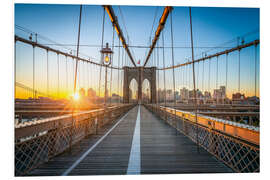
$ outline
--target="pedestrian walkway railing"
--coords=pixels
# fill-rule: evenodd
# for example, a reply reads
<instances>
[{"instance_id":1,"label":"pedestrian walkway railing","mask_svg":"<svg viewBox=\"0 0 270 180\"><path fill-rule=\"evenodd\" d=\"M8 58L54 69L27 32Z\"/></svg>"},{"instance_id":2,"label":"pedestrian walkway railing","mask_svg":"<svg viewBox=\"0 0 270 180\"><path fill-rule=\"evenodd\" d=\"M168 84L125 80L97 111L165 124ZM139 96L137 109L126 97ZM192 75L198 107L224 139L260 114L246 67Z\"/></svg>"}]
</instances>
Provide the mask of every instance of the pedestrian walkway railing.
<instances>
[{"instance_id":1,"label":"pedestrian walkway railing","mask_svg":"<svg viewBox=\"0 0 270 180\"><path fill-rule=\"evenodd\" d=\"M75 112L73 114L69 114L40 120L16 125L15 128L15 175L18 176L25 175L31 170L35 168L41 164L48 161L51 158L71 148L74 144L78 142L87 136L92 134L96 134L99 128L103 127L106 124L118 118L134 106L135 105L129 104L111 107L104 109L98 109L89 111Z\"/></svg>"},{"instance_id":2,"label":"pedestrian walkway railing","mask_svg":"<svg viewBox=\"0 0 270 180\"><path fill-rule=\"evenodd\" d=\"M193 141L203 148L232 169L236 172L259 172L260 162L259 134L259 127L246 126L228 122L224 122L215 118L204 116L198 114L197 122L195 121L194 114L190 112L186 112L166 107L154 105L147 104L145 107L156 114L162 119L182 133L188 137Z\"/></svg>"}]
</instances>

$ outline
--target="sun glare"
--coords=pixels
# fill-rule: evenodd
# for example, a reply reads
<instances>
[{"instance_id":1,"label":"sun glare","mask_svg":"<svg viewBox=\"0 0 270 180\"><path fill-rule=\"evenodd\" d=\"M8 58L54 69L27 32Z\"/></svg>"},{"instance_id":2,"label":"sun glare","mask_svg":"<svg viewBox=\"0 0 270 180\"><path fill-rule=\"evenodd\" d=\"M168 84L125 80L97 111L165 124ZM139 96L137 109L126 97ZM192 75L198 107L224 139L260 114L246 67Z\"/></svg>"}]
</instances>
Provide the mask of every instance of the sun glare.
<instances>
[{"instance_id":1,"label":"sun glare","mask_svg":"<svg viewBox=\"0 0 270 180\"><path fill-rule=\"evenodd\" d=\"M78 93L75 93L73 96L74 100L79 100L80 97Z\"/></svg>"}]
</instances>

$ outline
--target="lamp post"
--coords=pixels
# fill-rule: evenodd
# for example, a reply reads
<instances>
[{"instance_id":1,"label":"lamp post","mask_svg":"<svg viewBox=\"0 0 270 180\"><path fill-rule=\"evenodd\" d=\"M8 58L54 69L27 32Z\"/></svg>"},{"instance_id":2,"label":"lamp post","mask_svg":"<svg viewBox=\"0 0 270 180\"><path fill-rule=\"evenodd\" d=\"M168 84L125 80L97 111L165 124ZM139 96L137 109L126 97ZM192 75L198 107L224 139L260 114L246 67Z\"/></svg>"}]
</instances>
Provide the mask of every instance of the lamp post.
<instances>
[{"instance_id":1,"label":"lamp post","mask_svg":"<svg viewBox=\"0 0 270 180\"><path fill-rule=\"evenodd\" d=\"M102 55L103 63L105 66L105 87L104 102L106 108L107 97L108 93L107 88L107 68L111 63L111 55L113 54L113 50L112 52L111 48L109 48L109 44L107 43L106 42L106 46L104 49L103 47L101 51L100 51Z\"/></svg>"}]
</instances>

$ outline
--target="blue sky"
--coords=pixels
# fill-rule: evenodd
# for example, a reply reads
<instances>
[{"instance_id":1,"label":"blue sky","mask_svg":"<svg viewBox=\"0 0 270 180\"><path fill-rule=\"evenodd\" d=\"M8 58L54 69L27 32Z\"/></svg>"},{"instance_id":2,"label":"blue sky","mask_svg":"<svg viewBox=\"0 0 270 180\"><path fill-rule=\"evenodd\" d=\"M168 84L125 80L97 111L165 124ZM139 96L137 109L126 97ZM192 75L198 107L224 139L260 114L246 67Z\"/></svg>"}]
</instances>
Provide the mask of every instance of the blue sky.
<instances>
[{"instance_id":1,"label":"blue sky","mask_svg":"<svg viewBox=\"0 0 270 180\"><path fill-rule=\"evenodd\" d=\"M221 46L224 48L217 48L207 53L209 54L226 49L226 47L234 47L237 43L236 38L250 32L257 31L245 37L245 43L259 38L259 8L220 8L192 7L192 15L195 55L199 58L203 52L213 48L205 48L207 47L215 47L234 39L234 41ZM77 41L79 10L79 5L57 5L35 4L15 4L15 24L24 27L53 40L59 43L76 45ZM120 6L124 18L124 22L117 5L113 7L125 37L127 38L127 32L130 39L129 45L149 45L149 41L150 33L152 38L158 24L159 18L161 17L164 7L144 6ZM191 55L190 42L189 11L187 7L175 7L172 13L173 25L174 46L183 48L174 48L174 54L175 64L184 63ZM81 38L81 44L94 45L101 46L103 8L100 6L88 5L84 5L82 13ZM254 67L254 57L254 50L250 48L241 55L241 71L243 83L243 87L252 89L250 81L254 78ZM99 47L81 47L80 52L93 58L92 60L99 62L100 58ZM106 12L105 14L105 23L104 42L112 43L112 25ZM149 49L137 48L131 48L136 62L140 59L142 64L144 62L146 53ZM169 17L164 30L165 46L171 46L170 17ZM172 65L171 49L167 48L165 51L166 66ZM238 65L234 59L238 57L236 54L230 56L232 62L228 69L232 69ZM220 85L224 84L224 71L221 70L218 81ZM117 66L118 49L115 49L113 65ZM27 33L15 29L15 33L20 36L27 37ZM21 53L21 61L27 61L24 57L27 52ZM158 63L151 58L148 66ZM155 12L157 13L152 33L151 32L152 25L154 20ZM237 77L233 75L231 82L236 81ZM115 38L114 44L118 46L118 38ZM215 73L215 67L211 68L211 73ZM215 81L210 85L215 89ZM132 65L128 60L126 65ZM160 59L159 66L163 66ZM69 48L76 49L74 45ZM222 69L222 62L220 62L221 66L219 69ZM17 69L24 68L23 65ZM206 66L204 71L208 71ZM179 87L176 88L181 88L181 81ZM161 44L161 40L157 43ZM42 59L41 54L39 59ZM235 88L235 85L230 85ZM160 50L160 56L162 55Z\"/></svg>"}]
</instances>

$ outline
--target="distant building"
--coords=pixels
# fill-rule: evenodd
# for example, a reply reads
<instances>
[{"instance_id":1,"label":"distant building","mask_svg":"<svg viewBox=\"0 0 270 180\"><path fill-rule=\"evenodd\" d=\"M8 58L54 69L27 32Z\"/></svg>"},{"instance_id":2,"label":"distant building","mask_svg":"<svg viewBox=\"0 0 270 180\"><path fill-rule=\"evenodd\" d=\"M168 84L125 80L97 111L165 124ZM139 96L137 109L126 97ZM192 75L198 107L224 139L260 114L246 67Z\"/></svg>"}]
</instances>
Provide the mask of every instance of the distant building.
<instances>
[{"instance_id":1,"label":"distant building","mask_svg":"<svg viewBox=\"0 0 270 180\"><path fill-rule=\"evenodd\" d=\"M215 102L219 102L222 101L223 102L226 98L226 87L224 86L220 86L220 88L218 89L214 89L213 95L213 99L217 101Z\"/></svg>"},{"instance_id":2,"label":"distant building","mask_svg":"<svg viewBox=\"0 0 270 180\"><path fill-rule=\"evenodd\" d=\"M203 95L201 91L200 91L198 88L196 92L197 98L198 99L203 99Z\"/></svg>"},{"instance_id":3,"label":"distant building","mask_svg":"<svg viewBox=\"0 0 270 180\"><path fill-rule=\"evenodd\" d=\"M79 90L79 93L80 97L84 98L85 96L85 90L86 89L82 88Z\"/></svg>"},{"instance_id":4,"label":"distant building","mask_svg":"<svg viewBox=\"0 0 270 180\"><path fill-rule=\"evenodd\" d=\"M197 103L202 104L203 103L203 99L204 97L202 93L198 88L195 92L196 94ZM189 102L194 102L195 97L194 90L190 90L189 93Z\"/></svg>"},{"instance_id":5,"label":"distant building","mask_svg":"<svg viewBox=\"0 0 270 180\"><path fill-rule=\"evenodd\" d=\"M184 87L185 88L180 89L180 92L181 100L188 100L189 96L189 90Z\"/></svg>"},{"instance_id":6,"label":"distant building","mask_svg":"<svg viewBox=\"0 0 270 180\"><path fill-rule=\"evenodd\" d=\"M225 99L226 97L226 87L224 86L220 86L221 96L222 94L222 99Z\"/></svg>"},{"instance_id":7,"label":"distant building","mask_svg":"<svg viewBox=\"0 0 270 180\"><path fill-rule=\"evenodd\" d=\"M179 92L180 91L175 91L175 96L176 100L179 100L180 99Z\"/></svg>"},{"instance_id":8,"label":"distant building","mask_svg":"<svg viewBox=\"0 0 270 180\"><path fill-rule=\"evenodd\" d=\"M232 103L235 104L240 104L247 103L245 101L246 97L245 99L245 94L242 94L238 92L239 93L232 94Z\"/></svg>"},{"instance_id":9,"label":"distant building","mask_svg":"<svg viewBox=\"0 0 270 180\"><path fill-rule=\"evenodd\" d=\"M96 97L96 92L91 88L89 88L88 91L87 96L91 98Z\"/></svg>"},{"instance_id":10,"label":"distant building","mask_svg":"<svg viewBox=\"0 0 270 180\"><path fill-rule=\"evenodd\" d=\"M175 99L174 98L173 92L171 89L167 90L166 95L166 97L167 101L171 101Z\"/></svg>"},{"instance_id":11,"label":"distant building","mask_svg":"<svg viewBox=\"0 0 270 180\"><path fill-rule=\"evenodd\" d=\"M245 94L237 93L233 94L232 95L232 100L244 100L245 98Z\"/></svg>"},{"instance_id":12,"label":"distant building","mask_svg":"<svg viewBox=\"0 0 270 180\"><path fill-rule=\"evenodd\" d=\"M248 97L246 98L248 103L248 104L259 105L260 103L260 99L258 97L254 96L250 97Z\"/></svg>"},{"instance_id":13,"label":"distant building","mask_svg":"<svg viewBox=\"0 0 270 180\"><path fill-rule=\"evenodd\" d=\"M194 99L195 97L194 92L195 91L191 90L189 92L189 99Z\"/></svg>"},{"instance_id":14,"label":"distant building","mask_svg":"<svg viewBox=\"0 0 270 180\"><path fill-rule=\"evenodd\" d=\"M211 93L207 91L205 91L204 94L204 98L207 99L211 99Z\"/></svg>"},{"instance_id":15,"label":"distant building","mask_svg":"<svg viewBox=\"0 0 270 180\"><path fill-rule=\"evenodd\" d=\"M112 100L112 102L119 102L121 100L121 96L117 95L119 94L113 93L111 98Z\"/></svg>"},{"instance_id":16,"label":"distant building","mask_svg":"<svg viewBox=\"0 0 270 180\"><path fill-rule=\"evenodd\" d=\"M94 100L98 97L96 97L96 92L91 88L89 88L87 92L87 95L90 100Z\"/></svg>"},{"instance_id":17,"label":"distant building","mask_svg":"<svg viewBox=\"0 0 270 180\"><path fill-rule=\"evenodd\" d=\"M120 97L118 94L114 93L113 92L112 97Z\"/></svg>"},{"instance_id":18,"label":"distant building","mask_svg":"<svg viewBox=\"0 0 270 180\"><path fill-rule=\"evenodd\" d=\"M158 95L159 101L163 102L164 100L165 102L165 90L161 90L159 87L158 91Z\"/></svg>"}]
</instances>

